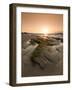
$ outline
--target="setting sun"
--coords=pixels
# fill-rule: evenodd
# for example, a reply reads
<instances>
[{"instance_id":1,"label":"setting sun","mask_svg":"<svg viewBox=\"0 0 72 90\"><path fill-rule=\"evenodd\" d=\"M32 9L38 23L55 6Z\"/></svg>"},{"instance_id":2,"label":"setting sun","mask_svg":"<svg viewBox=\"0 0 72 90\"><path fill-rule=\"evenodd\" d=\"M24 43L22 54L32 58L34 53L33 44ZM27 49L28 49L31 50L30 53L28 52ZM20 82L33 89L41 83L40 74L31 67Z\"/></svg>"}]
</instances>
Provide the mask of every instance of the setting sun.
<instances>
[{"instance_id":1,"label":"setting sun","mask_svg":"<svg viewBox=\"0 0 72 90\"><path fill-rule=\"evenodd\" d=\"M48 29L44 28L42 31L42 33L45 35L43 36L47 36L48 32Z\"/></svg>"},{"instance_id":2,"label":"setting sun","mask_svg":"<svg viewBox=\"0 0 72 90\"><path fill-rule=\"evenodd\" d=\"M44 33L46 36L48 32L48 34L51 33L57 33L55 32L59 33L57 32L63 32L63 15L61 14L62 15L58 14L46 14L32 13L22 13L21 19L22 23L21 29L22 27L21 31L22 29L22 32L33 33Z\"/></svg>"}]
</instances>

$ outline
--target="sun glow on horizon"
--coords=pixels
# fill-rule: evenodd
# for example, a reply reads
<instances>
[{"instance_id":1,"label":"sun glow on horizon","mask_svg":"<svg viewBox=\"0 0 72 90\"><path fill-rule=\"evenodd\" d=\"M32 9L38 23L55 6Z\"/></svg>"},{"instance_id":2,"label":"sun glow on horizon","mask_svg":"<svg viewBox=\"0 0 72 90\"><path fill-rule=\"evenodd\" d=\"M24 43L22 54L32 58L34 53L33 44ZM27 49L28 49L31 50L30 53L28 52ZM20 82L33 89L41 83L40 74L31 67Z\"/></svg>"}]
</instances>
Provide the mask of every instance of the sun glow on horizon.
<instances>
[{"instance_id":1,"label":"sun glow on horizon","mask_svg":"<svg viewBox=\"0 0 72 90\"><path fill-rule=\"evenodd\" d=\"M48 33L48 29L44 28L43 30L42 28L42 33L45 35L43 36L47 36L49 32Z\"/></svg>"}]
</instances>

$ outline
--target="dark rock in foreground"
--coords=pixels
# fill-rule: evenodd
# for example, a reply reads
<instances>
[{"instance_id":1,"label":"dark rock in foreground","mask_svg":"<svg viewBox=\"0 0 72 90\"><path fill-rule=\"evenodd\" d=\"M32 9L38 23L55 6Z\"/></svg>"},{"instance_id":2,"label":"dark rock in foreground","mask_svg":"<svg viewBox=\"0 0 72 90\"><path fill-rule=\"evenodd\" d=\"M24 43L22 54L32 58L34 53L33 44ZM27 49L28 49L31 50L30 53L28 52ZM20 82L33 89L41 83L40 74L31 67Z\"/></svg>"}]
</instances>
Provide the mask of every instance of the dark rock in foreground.
<instances>
[{"instance_id":1,"label":"dark rock in foreground","mask_svg":"<svg viewBox=\"0 0 72 90\"><path fill-rule=\"evenodd\" d=\"M46 75L44 76L49 75L62 75L63 73L63 41L62 34L60 38L56 35L48 36L47 38L43 38L40 36L38 34L38 37L36 33L36 35L32 34L24 33L22 36L22 76L26 76L24 77L31 76L39 76Z\"/></svg>"}]
</instances>

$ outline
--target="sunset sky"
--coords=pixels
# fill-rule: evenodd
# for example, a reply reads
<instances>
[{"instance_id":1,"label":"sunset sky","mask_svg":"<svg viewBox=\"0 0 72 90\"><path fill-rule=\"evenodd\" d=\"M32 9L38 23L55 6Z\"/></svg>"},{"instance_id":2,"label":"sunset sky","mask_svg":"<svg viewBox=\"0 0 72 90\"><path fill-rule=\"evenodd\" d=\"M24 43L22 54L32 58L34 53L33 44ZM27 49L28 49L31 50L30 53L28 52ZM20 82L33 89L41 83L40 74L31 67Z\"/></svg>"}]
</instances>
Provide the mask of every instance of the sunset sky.
<instances>
[{"instance_id":1,"label":"sunset sky","mask_svg":"<svg viewBox=\"0 0 72 90\"><path fill-rule=\"evenodd\" d=\"M48 33L54 33L63 32L63 15L61 14L42 14L44 13L41 14L37 13L39 14L35 13L26 13L22 12L21 17L21 31L23 32L36 33L43 33L45 31Z\"/></svg>"}]
</instances>

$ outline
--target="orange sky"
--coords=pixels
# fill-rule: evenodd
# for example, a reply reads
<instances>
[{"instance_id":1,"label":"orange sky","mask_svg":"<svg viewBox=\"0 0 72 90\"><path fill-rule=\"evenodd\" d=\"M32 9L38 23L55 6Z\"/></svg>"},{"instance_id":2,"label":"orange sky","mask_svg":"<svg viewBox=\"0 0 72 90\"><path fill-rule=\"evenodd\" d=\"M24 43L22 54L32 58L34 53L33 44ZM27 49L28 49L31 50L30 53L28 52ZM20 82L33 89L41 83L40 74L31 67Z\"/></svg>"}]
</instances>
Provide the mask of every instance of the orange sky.
<instances>
[{"instance_id":1,"label":"orange sky","mask_svg":"<svg viewBox=\"0 0 72 90\"><path fill-rule=\"evenodd\" d=\"M43 14L35 13L26 13L22 12L21 17L21 31L24 32L37 33L42 33L42 30L46 30L44 29L48 30L48 33L54 33L57 32L55 33L59 32L63 32L63 15L61 14L62 15L58 14L45 14L41 13Z\"/></svg>"}]
</instances>

